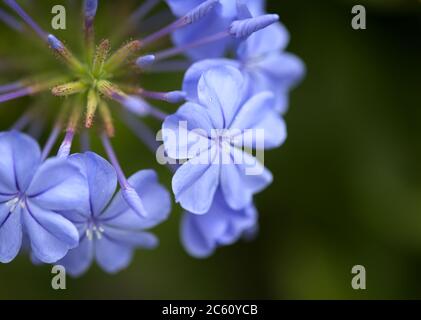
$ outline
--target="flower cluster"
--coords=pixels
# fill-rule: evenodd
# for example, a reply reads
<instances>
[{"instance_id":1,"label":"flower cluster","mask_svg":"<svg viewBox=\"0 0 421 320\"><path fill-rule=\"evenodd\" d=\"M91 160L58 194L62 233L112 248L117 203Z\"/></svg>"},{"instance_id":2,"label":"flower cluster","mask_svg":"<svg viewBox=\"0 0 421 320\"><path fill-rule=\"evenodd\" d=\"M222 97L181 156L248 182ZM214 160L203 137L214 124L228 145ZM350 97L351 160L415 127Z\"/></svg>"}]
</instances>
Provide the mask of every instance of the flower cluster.
<instances>
[{"instance_id":1,"label":"flower cluster","mask_svg":"<svg viewBox=\"0 0 421 320\"><path fill-rule=\"evenodd\" d=\"M34 263L60 263L72 276L79 276L87 270L94 260L107 272L114 273L128 266L136 248L156 248L159 240L148 230L168 219L171 209L171 197L153 170L141 170L127 179L112 145L117 135L113 119L118 118L129 128L155 153L162 149L156 141L162 137L164 156L175 161L172 188L176 200L185 211L181 223L182 243L189 254L196 257L208 257L219 246L231 244L242 237L254 234L258 228L258 215L252 199L272 182L273 176L263 165L263 151L281 146L286 138L286 126L282 116L287 110L289 90L303 78L304 66L300 59L284 51L289 37L285 28L280 24L278 15L264 13L264 0L165 0L176 21L146 36L141 36L127 42L111 54L111 38L96 42L94 24L98 9L98 0L85 0L83 6L84 52L76 54L54 35L45 31L15 0L3 0L6 7L0 10L0 20L24 37L35 33L38 41L57 56L62 65L51 70L0 86L0 104L25 96L38 96L45 103L32 105L8 130L0 133L0 262L7 263L13 260L19 252L29 250ZM142 78L150 72L185 72L181 90L166 92L152 91L138 85L139 71ZM159 0L145 0L120 27L114 38L120 38L130 33L136 37L138 24L161 4ZM54 116L49 137L41 149L36 139L40 136L33 128L43 128L42 114L49 114L52 109ZM182 105L174 114L169 115L152 104L153 100ZM98 134L108 160L93 152L90 142L92 133ZM161 124L162 130L156 135L142 120L150 116ZM75 150L74 136L80 135L80 153L71 153ZM170 38L175 47L162 48L166 38ZM56 154L52 153L62 132L64 136ZM48 108L58 102L58 97L66 97L59 108Z\"/></svg>"}]
</instances>

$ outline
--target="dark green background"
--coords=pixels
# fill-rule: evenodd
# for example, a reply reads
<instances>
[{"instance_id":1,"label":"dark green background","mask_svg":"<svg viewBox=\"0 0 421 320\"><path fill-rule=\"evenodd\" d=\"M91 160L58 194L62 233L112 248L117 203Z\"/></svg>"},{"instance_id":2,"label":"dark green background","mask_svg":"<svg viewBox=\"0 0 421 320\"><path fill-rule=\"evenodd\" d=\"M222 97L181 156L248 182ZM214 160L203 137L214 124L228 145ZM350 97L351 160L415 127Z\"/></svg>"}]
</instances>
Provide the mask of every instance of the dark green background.
<instances>
[{"instance_id":1,"label":"dark green background","mask_svg":"<svg viewBox=\"0 0 421 320\"><path fill-rule=\"evenodd\" d=\"M260 232L255 241L220 249L211 259L195 260L182 251L178 234L181 211L176 206L170 219L156 229L162 243L156 251L137 251L135 260L128 269L117 275L107 275L95 265L85 276L76 280L68 279L66 291L51 290L51 267L34 267L24 254L10 264L0 266L0 298L72 299L77 298L274 298L278 299L351 298L356 299L379 298L421 298L421 63L421 4L417 1L285 0L269 2L270 11L278 12L293 36L289 49L305 61L308 70L306 79L292 94L290 110L286 116L289 132L288 140L282 148L266 154L266 164L276 176L272 186L256 198L260 216ZM11 57L38 70L44 69L46 60L56 65L54 57L34 42L0 25L0 61ZM126 172L130 174L141 168L158 167L162 182L170 186L170 172L154 163L154 157L123 127L119 125L115 145ZM68 3L68 31L55 32L70 43L80 35L81 22L77 13L81 1L38 1L25 6L44 27L49 27L50 11L52 4ZM101 1L97 22L98 37L106 37L137 1L116 1ZM35 98L26 98L0 105L0 130L6 129ZM170 75L140 76L150 88L166 90L177 89L182 77ZM351 28L351 9L354 4L365 4L368 12L366 31L356 31ZM367 272L367 291L354 291L351 287L351 267L358 264L365 265ZM12 73L0 70L0 84L17 79L23 72ZM164 106L169 112L172 106Z\"/></svg>"}]
</instances>

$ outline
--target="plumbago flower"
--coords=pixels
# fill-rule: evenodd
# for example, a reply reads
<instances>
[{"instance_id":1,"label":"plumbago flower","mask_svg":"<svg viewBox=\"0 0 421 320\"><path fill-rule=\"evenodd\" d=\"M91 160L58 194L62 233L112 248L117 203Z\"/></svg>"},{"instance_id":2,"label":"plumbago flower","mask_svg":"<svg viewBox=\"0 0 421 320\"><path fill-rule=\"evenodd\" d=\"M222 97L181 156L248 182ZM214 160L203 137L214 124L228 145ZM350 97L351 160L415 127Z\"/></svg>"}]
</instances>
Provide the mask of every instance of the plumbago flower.
<instances>
[{"instance_id":1,"label":"plumbago flower","mask_svg":"<svg viewBox=\"0 0 421 320\"><path fill-rule=\"evenodd\" d=\"M235 53L235 59L220 58L216 59L208 59L197 62L189 69L185 76L183 88L189 98L192 99L196 98L196 87L201 75L208 69L218 66L232 66L239 69L243 74L246 80L248 91L251 95L268 90L274 93L275 97L275 107L278 112L285 113L289 104L288 99L289 92L302 78L305 72L305 66L299 58L292 54L284 52L289 40L289 35L283 24L277 23L257 32L252 35L238 47Z\"/></svg>"},{"instance_id":2,"label":"plumbago flower","mask_svg":"<svg viewBox=\"0 0 421 320\"><path fill-rule=\"evenodd\" d=\"M225 31L231 24L234 21L242 18L241 12L238 8L238 4L242 5L246 4L250 10L251 10L257 15L263 14L264 0L219 0L217 8L210 14L199 22L196 26L192 26L175 31L172 36L174 43L180 46L188 45L197 41L201 41L205 38ZM225 54L227 50L231 49L235 43L231 38L223 38L216 42L198 47L192 47L188 49L186 53L191 59L196 60L221 57ZM192 9L200 4L205 2L205 0L166 0L172 11L177 16L182 16Z\"/></svg>"},{"instance_id":3,"label":"plumbago flower","mask_svg":"<svg viewBox=\"0 0 421 320\"><path fill-rule=\"evenodd\" d=\"M241 237L250 233L254 233L257 225L257 212L254 205L250 204L243 209L239 210L234 210L227 205L221 192L217 190L212 206L206 214L202 215L194 214L189 212L185 213L182 220L181 229L182 242L188 253L197 258L205 258L211 255L218 246L226 246L234 243Z\"/></svg>"},{"instance_id":4,"label":"plumbago flower","mask_svg":"<svg viewBox=\"0 0 421 320\"><path fill-rule=\"evenodd\" d=\"M63 258L69 250L78 245L78 234L74 225L58 213L63 211L81 207L84 199L87 199L87 189L83 187L83 177L77 167L65 159L52 158L44 162L44 156L35 140L24 134L13 131L0 133L0 262L7 263L13 260L21 249L23 234L28 237L33 255L42 262L51 263Z\"/></svg>"},{"instance_id":5,"label":"plumbago flower","mask_svg":"<svg viewBox=\"0 0 421 320\"><path fill-rule=\"evenodd\" d=\"M230 67L222 67L209 70L200 78L197 91L198 100L189 102L182 106L176 113L165 120L162 133L166 152L170 158L188 160L176 172L173 179L173 190L177 201L181 203L184 209L197 214L203 214L209 211L216 191L220 185L224 197L229 206L236 210L242 209L251 204L253 195L262 190L272 181L272 176L257 159L245 152L240 148L272 148L280 146L286 138L286 128L284 122L273 109L273 95L269 92L260 93L246 100L244 79L237 69Z\"/></svg>"},{"instance_id":6,"label":"plumbago flower","mask_svg":"<svg viewBox=\"0 0 421 320\"><path fill-rule=\"evenodd\" d=\"M82 209L62 212L63 216L73 222L79 231L80 243L78 247L70 251L68 255L58 263L65 266L67 271L74 277L84 273L95 259L106 272L114 273L128 266L135 248L155 248L158 243L157 238L151 233L144 231L167 219L171 208L170 196L166 189L158 183L156 173L152 170L144 170L135 174L128 180L141 197L148 217L144 218L139 217L127 204L121 191L113 198L117 183L117 176L115 170L106 160L91 152L70 156L70 162L78 167L85 177L89 194L89 198Z\"/></svg>"},{"instance_id":7,"label":"plumbago flower","mask_svg":"<svg viewBox=\"0 0 421 320\"><path fill-rule=\"evenodd\" d=\"M21 36L38 42L45 47L45 64L41 50L32 63L28 63L32 56L14 62L0 76L16 77L15 66L24 66L26 71L41 63L45 68L44 72L32 74L0 85L0 107L22 97L31 96L36 100L11 127L12 131L0 133L3 145L0 149L0 164L8 165L0 170L0 262L10 262L19 251L22 234L29 237L34 260L50 263L60 260L73 275L81 275L95 259L105 271L116 272L127 266L135 248L154 248L158 241L147 230L167 219L170 208L168 194L159 184L154 171L141 171L127 179L111 144L119 139L114 122L120 120L154 152L159 148L153 132L139 118L150 117L162 124L166 133L165 148L169 156L188 161L176 171L173 181L173 189L177 199L186 211L182 236L186 248L193 256L208 256L217 246L232 243L257 226L257 214L253 204L253 195L262 190L271 182L272 176L257 159L248 153L252 149L274 148L282 144L285 137L285 125L274 106L279 94L286 96L289 84L294 82L292 72L278 72L286 84L278 88L270 81L256 80L263 73L262 57L275 56L285 45L266 47L260 42L253 45L253 35L268 29L280 19L277 15L264 13L264 0L166 0L176 17L172 23L146 35L139 32L148 28L138 28L161 1L145 0L116 28L115 33L97 42L95 32L96 13L101 9L97 0L83 0L83 30L79 40L84 44L82 52L70 50L69 39L62 40L42 27L14 0L3 0L5 7L0 9L0 20ZM190 61L173 59L183 55L197 59L220 58L237 48L236 60L227 64L209 63L214 69L195 64L186 74L183 91L152 91L139 85L149 73L186 71ZM36 137L40 137L47 119L53 119L50 133L40 156L32 139L15 131L26 131ZM150 101L162 101L175 104L188 101L172 116L152 105ZM110 163L91 152L90 139L92 134L98 135ZM185 145L177 132L172 144L168 139L171 129L187 133L188 139L199 140L196 144L189 140ZM63 137L56 157L46 161L63 132ZM81 154L70 155L79 133ZM160 21L158 14L144 24L155 27ZM162 40L172 37L176 46L164 47L170 42ZM55 64L48 51L53 53L62 64ZM120 192L113 198L117 180L120 186ZM110 45L118 42L123 44L114 51ZM177 124L178 120L186 120L187 128ZM39 233L33 220L44 227ZM27 2L28 6L39 6L39 2ZM248 135L257 132L264 129L264 135ZM255 90L249 86L256 79ZM70 205L75 194L78 201ZM107 1L108 6L118 5ZM207 156L214 160L209 164Z\"/></svg>"}]
</instances>

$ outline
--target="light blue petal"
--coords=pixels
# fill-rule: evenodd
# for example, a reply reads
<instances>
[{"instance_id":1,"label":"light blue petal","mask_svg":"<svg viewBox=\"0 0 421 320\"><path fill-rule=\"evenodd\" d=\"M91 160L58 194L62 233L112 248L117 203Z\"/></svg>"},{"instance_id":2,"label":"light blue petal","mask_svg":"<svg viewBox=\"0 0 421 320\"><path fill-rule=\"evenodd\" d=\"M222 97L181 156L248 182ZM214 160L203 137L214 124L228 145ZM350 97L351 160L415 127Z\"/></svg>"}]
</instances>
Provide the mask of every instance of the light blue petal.
<instances>
[{"instance_id":1,"label":"light blue petal","mask_svg":"<svg viewBox=\"0 0 421 320\"><path fill-rule=\"evenodd\" d=\"M113 228L105 226L104 229L104 235L109 239L113 241L122 245L134 248L153 249L157 247L159 242L156 236L151 233L139 231L139 232L131 230L127 230Z\"/></svg>"},{"instance_id":2,"label":"light blue petal","mask_svg":"<svg viewBox=\"0 0 421 320\"><path fill-rule=\"evenodd\" d=\"M10 207L4 204L0 204L0 263L8 263L12 261L17 255L21 247L22 241L21 211L21 207L17 207L15 211L10 213Z\"/></svg>"},{"instance_id":3,"label":"light blue petal","mask_svg":"<svg viewBox=\"0 0 421 320\"><path fill-rule=\"evenodd\" d=\"M280 84L285 90L289 90L299 82L303 77L305 73L305 66L301 59L296 56L292 54L287 53L281 54L278 53L269 55L258 64L258 68L268 76L271 80L276 80L278 85Z\"/></svg>"},{"instance_id":4,"label":"light blue petal","mask_svg":"<svg viewBox=\"0 0 421 320\"><path fill-rule=\"evenodd\" d=\"M245 135L240 143L242 147L254 148L265 149L276 148L283 144L287 135L285 122L274 109L274 95L270 92L261 92L248 100L242 107L235 118L231 126L231 129L237 129L243 131ZM248 137L247 131L252 134Z\"/></svg>"},{"instance_id":5,"label":"light blue petal","mask_svg":"<svg viewBox=\"0 0 421 320\"><path fill-rule=\"evenodd\" d=\"M223 194L228 205L235 210L240 210L250 205L252 202L253 195L261 191L271 183L273 179L271 174L257 159L245 152L236 148L231 148L230 153L232 162L229 164L223 163L221 166L221 185Z\"/></svg>"},{"instance_id":6,"label":"light blue petal","mask_svg":"<svg viewBox=\"0 0 421 320\"><path fill-rule=\"evenodd\" d=\"M178 30L173 33L172 40L178 46L185 46L209 36L211 36L227 29L232 21L231 17L225 17L220 13L220 9L216 7L205 17L195 23ZM227 37L218 41L192 48L187 50L186 54L191 60L196 61L208 58L217 58L222 57L229 48L234 46L235 42L231 38Z\"/></svg>"},{"instance_id":7,"label":"light blue petal","mask_svg":"<svg viewBox=\"0 0 421 320\"><path fill-rule=\"evenodd\" d=\"M188 69L185 75L183 82L183 90L187 95L187 99L191 101L198 102L198 87L199 81L202 75L207 71L215 67L230 66L234 67L239 68L240 66L239 62L235 60L220 58L222 59L208 59L196 62Z\"/></svg>"},{"instance_id":8,"label":"light blue petal","mask_svg":"<svg viewBox=\"0 0 421 320\"><path fill-rule=\"evenodd\" d=\"M28 197L39 206L45 209L58 211L65 210L76 210L84 208L88 202L88 190L85 178L80 172L77 166L74 165L67 159L52 158L44 162L36 173L30 186L27 192Z\"/></svg>"},{"instance_id":9,"label":"light blue petal","mask_svg":"<svg viewBox=\"0 0 421 320\"><path fill-rule=\"evenodd\" d=\"M70 160L73 164L77 165L87 181L89 190L89 213L98 216L108 204L112 198L115 192L117 184L117 179L115 170L111 164L103 158L92 152L87 152L83 154L78 154L71 157Z\"/></svg>"},{"instance_id":10,"label":"light blue petal","mask_svg":"<svg viewBox=\"0 0 421 320\"><path fill-rule=\"evenodd\" d=\"M56 264L63 265L68 273L73 277L77 277L83 274L88 270L91 265L93 261L94 255L94 250L93 241L89 240L86 236L81 239L80 244L75 248L70 250L66 256Z\"/></svg>"},{"instance_id":11,"label":"light blue petal","mask_svg":"<svg viewBox=\"0 0 421 320\"><path fill-rule=\"evenodd\" d=\"M218 191L215 196L214 201L209 211L203 215L197 215L189 213L185 213L182 220L181 227L181 237L183 245L187 252L191 255L198 258L205 258L211 255L218 246L234 244L243 234L255 226L257 222L257 212L252 204L242 210L237 211L230 208L226 203L220 191Z\"/></svg>"},{"instance_id":12,"label":"light blue petal","mask_svg":"<svg viewBox=\"0 0 421 320\"><path fill-rule=\"evenodd\" d=\"M197 222L197 215L190 213L185 213L182 218L181 225L181 239L183 246L188 253L192 256L198 258L205 258L211 255L214 251L216 247L215 242L209 242L207 238L203 234Z\"/></svg>"},{"instance_id":13,"label":"light blue petal","mask_svg":"<svg viewBox=\"0 0 421 320\"><path fill-rule=\"evenodd\" d=\"M193 213L200 214L206 213L209 209L212 203L213 197L219 184L220 165L212 162L218 152L214 146L208 152L204 152L198 157L185 163L178 169L173 177L172 186L177 202L179 202L184 209Z\"/></svg>"},{"instance_id":14,"label":"light blue petal","mask_svg":"<svg viewBox=\"0 0 421 320\"><path fill-rule=\"evenodd\" d=\"M203 151L209 149L212 142L208 139L211 135L212 123L207 111L204 107L193 103L186 103L173 115L167 117L163 123L162 134L166 152L169 157L173 159L186 159L194 157Z\"/></svg>"},{"instance_id":15,"label":"light blue petal","mask_svg":"<svg viewBox=\"0 0 421 320\"><path fill-rule=\"evenodd\" d=\"M199 5L205 1L206 0L165 0L169 6L174 15L178 16L179 17L185 14Z\"/></svg>"},{"instance_id":16,"label":"light blue petal","mask_svg":"<svg viewBox=\"0 0 421 320\"><path fill-rule=\"evenodd\" d=\"M99 217L104 224L118 228L125 229L139 230L153 227L167 219L171 210L171 198L167 189L159 183L157 173L153 170L142 170L129 178L129 182L135 189L142 200L145 209L148 214L148 218L142 218L129 208L127 204L122 197L120 191L116 196L107 210Z\"/></svg>"},{"instance_id":17,"label":"light blue petal","mask_svg":"<svg viewBox=\"0 0 421 320\"><path fill-rule=\"evenodd\" d=\"M219 67L211 69L205 72L199 80L198 93L200 104L207 107L208 111L213 123L213 127L217 129L229 128L232 121L239 109L244 98L245 89L244 84L244 79L240 71L232 67L226 66L228 67Z\"/></svg>"},{"instance_id":18,"label":"light blue petal","mask_svg":"<svg viewBox=\"0 0 421 320\"><path fill-rule=\"evenodd\" d=\"M29 136L15 131L11 131L9 132L5 132L0 135L0 194L13 194L19 191L25 191L29 184L41 160L40 148L35 140Z\"/></svg>"},{"instance_id":19,"label":"light blue petal","mask_svg":"<svg viewBox=\"0 0 421 320\"><path fill-rule=\"evenodd\" d=\"M64 257L70 249L74 248L78 245L79 237L78 231L73 224L62 216L51 211L41 209L35 204L29 201L26 202L26 207L23 212L23 222L27 233L31 243L31 249L36 257L43 262L48 263L53 263Z\"/></svg>"},{"instance_id":20,"label":"light blue petal","mask_svg":"<svg viewBox=\"0 0 421 320\"><path fill-rule=\"evenodd\" d=\"M123 245L110 239L104 236L100 239L95 239L95 252L96 260L100 267L109 273L116 273L127 267L130 263L132 259L134 249L130 246Z\"/></svg>"},{"instance_id":21,"label":"light blue petal","mask_svg":"<svg viewBox=\"0 0 421 320\"><path fill-rule=\"evenodd\" d=\"M240 45L237 51L237 55L239 59L245 62L246 61L258 60L268 54L273 53L277 53L284 50L288 44L290 39L289 33L285 27L285 26L280 23L278 23L269 26L259 31L254 33L245 41Z\"/></svg>"},{"instance_id":22,"label":"light blue petal","mask_svg":"<svg viewBox=\"0 0 421 320\"><path fill-rule=\"evenodd\" d=\"M268 56L257 64L247 67L244 72L249 94L255 94L264 91L272 91L275 95L275 110L284 114L288 107L288 100L289 91L304 77L305 71L305 66L301 60L295 56L290 54L283 54L275 53Z\"/></svg>"}]
</instances>

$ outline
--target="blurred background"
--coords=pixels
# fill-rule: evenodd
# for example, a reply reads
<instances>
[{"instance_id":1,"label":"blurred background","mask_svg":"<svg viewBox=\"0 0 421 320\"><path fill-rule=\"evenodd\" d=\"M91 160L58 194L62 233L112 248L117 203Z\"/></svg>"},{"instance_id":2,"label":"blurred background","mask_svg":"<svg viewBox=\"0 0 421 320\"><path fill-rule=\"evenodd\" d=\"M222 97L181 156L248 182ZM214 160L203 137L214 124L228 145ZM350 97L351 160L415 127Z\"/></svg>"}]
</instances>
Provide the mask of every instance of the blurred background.
<instances>
[{"instance_id":1,"label":"blurred background","mask_svg":"<svg viewBox=\"0 0 421 320\"><path fill-rule=\"evenodd\" d=\"M179 222L182 211L175 205L171 218L155 230L161 241L160 247L153 251L138 251L133 262L128 269L116 275L107 275L95 265L80 279L67 279L67 290L55 291L51 289L51 266L32 266L27 255L23 254L10 264L0 266L0 299L83 299L87 298L186 299L224 299L228 298L281 299L326 299L421 298L421 2L414 0L281 0L268 0L269 11L278 13L292 35L289 50L301 57L307 65L307 75L303 83L292 93L290 110L286 116L289 134L286 144L280 149L266 153L265 165L274 173L275 180L269 189L257 196L256 201L260 216L260 232L255 240L220 249L209 259L197 260L184 253L179 240ZM48 53L42 46L0 24L0 84L15 80L25 73L16 62L16 75L8 71L9 64L21 60L23 65L42 70ZM126 172L130 174L141 168L154 168L159 170L161 181L170 187L171 173L156 164L153 156L126 128L118 126L116 148ZM68 9L67 30L55 33L77 48L81 25L80 12L81 1L38 1L20 1L46 30L51 30L51 6L63 3ZM98 38L107 37L140 1L101 1L96 24ZM6 130L36 98L25 98L0 105L0 130ZM170 75L149 75L140 81L151 89L172 90L180 87L182 76ZM356 31L351 28L351 7L361 3L367 8L367 30ZM351 286L353 265L364 265L367 273L367 290L354 291ZM58 63L50 53L51 64ZM162 105L168 111L175 107Z\"/></svg>"}]
</instances>

